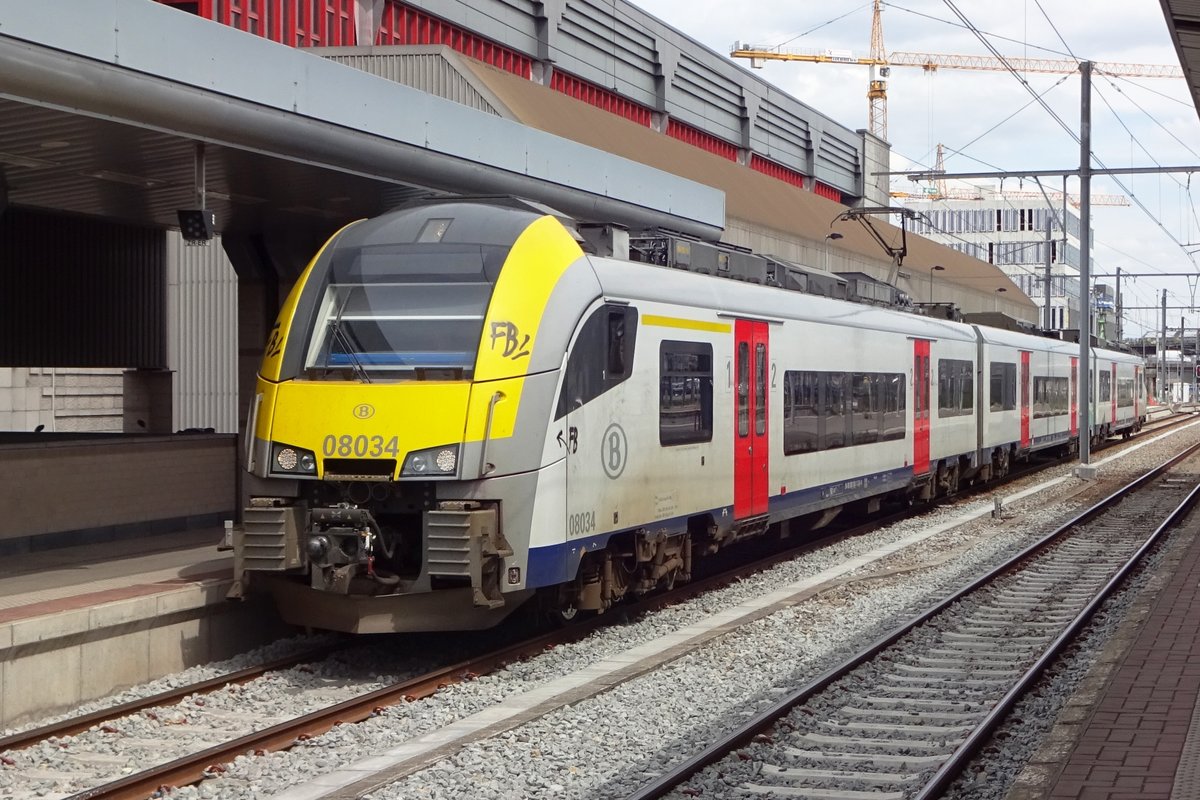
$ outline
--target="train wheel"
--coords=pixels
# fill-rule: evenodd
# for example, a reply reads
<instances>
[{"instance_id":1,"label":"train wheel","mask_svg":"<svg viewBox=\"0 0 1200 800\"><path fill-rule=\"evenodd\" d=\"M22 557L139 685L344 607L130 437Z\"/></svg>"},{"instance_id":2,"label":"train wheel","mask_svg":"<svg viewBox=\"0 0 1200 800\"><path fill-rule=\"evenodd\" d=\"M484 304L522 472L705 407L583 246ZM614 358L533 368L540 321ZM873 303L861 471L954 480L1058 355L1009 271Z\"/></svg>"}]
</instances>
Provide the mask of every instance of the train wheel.
<instances>
[{"instance_id":1,"label":"train wheel","mask_svg":"<svg viewBox=\"0 0 1200 800\"><path fill-rule=\"evenodd\" d=\"M552 612L552 621L558 624L565 625L573 623L580 617L582 613L572 602L557 606Z\"/></svg>"},{"instance_id":2,"label":"train wheel","mask_svg":"<svg viewBox=\"0 0 1200 800\"><path fill-rule=\"evenodd\" d=\"M1009 450L1001 448L994 452L992 460L993 467L992 472L994 479L1004 479L1008 474L1010 469Z\"/></svg>"},{"instance_id":3,"label":"train wheel","mask_svg":"<svg viewBox=\"0 0 1200 800\"><path fill-rule=\"evenodd\" d=\"M541 595L541 606L542 616L555 626L564 626L572 624L591 614L579 608L577 596L573 585L565 585L550 589Z\"/></svg>"}]
</instances>

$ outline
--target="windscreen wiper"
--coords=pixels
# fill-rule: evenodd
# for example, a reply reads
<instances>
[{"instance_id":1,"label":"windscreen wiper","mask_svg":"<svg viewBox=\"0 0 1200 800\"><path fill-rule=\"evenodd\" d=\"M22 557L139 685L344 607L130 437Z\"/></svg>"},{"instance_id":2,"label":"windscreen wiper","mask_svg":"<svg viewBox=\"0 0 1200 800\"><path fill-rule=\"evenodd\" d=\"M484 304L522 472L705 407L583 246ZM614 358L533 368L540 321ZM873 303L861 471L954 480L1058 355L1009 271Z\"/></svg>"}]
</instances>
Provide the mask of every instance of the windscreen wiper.
<instances>
[{"instance_id":1,"label":"windscreen wiper","mask_svg":"<svg viewBox=\"0 0 1200 800\"><path fill-rule=\"evenodd\" d=\"M365 383L372 383L368 374L354 350L354 344L341 326L343 312L347 303L343 301L334 319L328 324L329 346L326 353L325 366L325 375L331 370L330 361L332 357L334 341L340 342L351 364L355 376Z\"/></svg>"}]
</instances>

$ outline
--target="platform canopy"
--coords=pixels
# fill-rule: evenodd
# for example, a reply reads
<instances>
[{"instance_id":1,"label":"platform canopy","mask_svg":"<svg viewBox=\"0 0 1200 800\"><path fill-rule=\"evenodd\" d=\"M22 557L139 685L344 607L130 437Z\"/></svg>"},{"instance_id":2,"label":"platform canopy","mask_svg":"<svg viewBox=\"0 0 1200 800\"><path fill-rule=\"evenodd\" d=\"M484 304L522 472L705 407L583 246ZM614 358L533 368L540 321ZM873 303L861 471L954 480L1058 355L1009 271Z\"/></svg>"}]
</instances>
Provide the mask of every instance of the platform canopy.
<instances>
[{"instance_id":1,"label":"platform canopy","mask_svg":"<svg viewBox=\"0 0 1200 800\"><path fill-rule=\"evenodd\" d=\"M1176 48L1196 110L1200 113L1200 5L1194 0L1160 0L1162 5L1168 29Z\"/></svg>"},{"instance_id":2,"label":"platform canopy","mask_svg":"<svg viewBox=\"0 0 1200 800\"><path fill-rule=\"evenodd\" d=\"M725 224L724 194L717 189L420 91L145 0L46 3L0 0L0 209L10 204L168 227L178 225L177 211L197 207L197 145L202 143L206 205L215 211L217 232L326 228L386 210L409 198L428 194L517 195L543 202L577 218L643 227L661 226L716 239Z\"/></svg>"}]
</instances>

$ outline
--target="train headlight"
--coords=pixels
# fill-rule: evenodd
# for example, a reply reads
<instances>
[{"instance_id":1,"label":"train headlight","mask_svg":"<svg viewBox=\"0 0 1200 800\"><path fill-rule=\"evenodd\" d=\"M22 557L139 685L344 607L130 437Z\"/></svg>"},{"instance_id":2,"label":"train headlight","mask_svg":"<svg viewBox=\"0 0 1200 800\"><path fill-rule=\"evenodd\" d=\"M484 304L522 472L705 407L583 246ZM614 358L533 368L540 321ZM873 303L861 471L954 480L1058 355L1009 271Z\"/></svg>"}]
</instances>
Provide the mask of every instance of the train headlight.
<instances>
[{"instance_id":1,"label":"train headlight","mask_svg":"<svg viewBox=\"0 0 1200 800\"><path fill-rule=\"evenodd\" d=\"M406 457L400 476L416 476L429 475L440 476L455 475L457 468L458 445L448 445L412 452Z\"/></svg>"},{"instance_id":2,"label":"train headlight","mask_svg":"<svg viewBox=\"0 0 1200 800\"><path fill-rule=\"evenodd\" d=\"M310 451L285 444L275 443L272 448L271 472L275 474L310 475L315 474L316 468L315 454Z\"/></svg>"}]
</instances>

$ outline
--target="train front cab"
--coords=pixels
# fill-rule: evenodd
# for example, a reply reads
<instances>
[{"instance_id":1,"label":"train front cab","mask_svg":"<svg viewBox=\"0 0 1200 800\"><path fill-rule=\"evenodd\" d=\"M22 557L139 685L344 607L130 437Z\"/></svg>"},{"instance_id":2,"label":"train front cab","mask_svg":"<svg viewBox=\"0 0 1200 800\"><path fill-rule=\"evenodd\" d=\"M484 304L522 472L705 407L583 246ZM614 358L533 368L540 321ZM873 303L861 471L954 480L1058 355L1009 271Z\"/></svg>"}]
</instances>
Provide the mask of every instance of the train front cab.
<instances>
[{"instance_id":1,"label":"train front cab","mask_svg":"<svg viewBox=\"0 0 1200 800\"><path fill-rule=\"evenodd\" d=\"M554 465L542 462L546 421L551 413L567 338L598 288L576 239L554 218L528 209L472 203L453 203L400 211L350 226L335 236L314 259L283 306L260 371L249 448L249 502L235 546L235 596L250 580L271 590L285 619L298 625L356 632L469 629L493 626L532 593L527 586L530 530L562 527L562 455ZM557 304L578 310L562 319L545 313L553 293ZM558 280L574 268L572 281Z\"/></svg>"}]
</instances>

